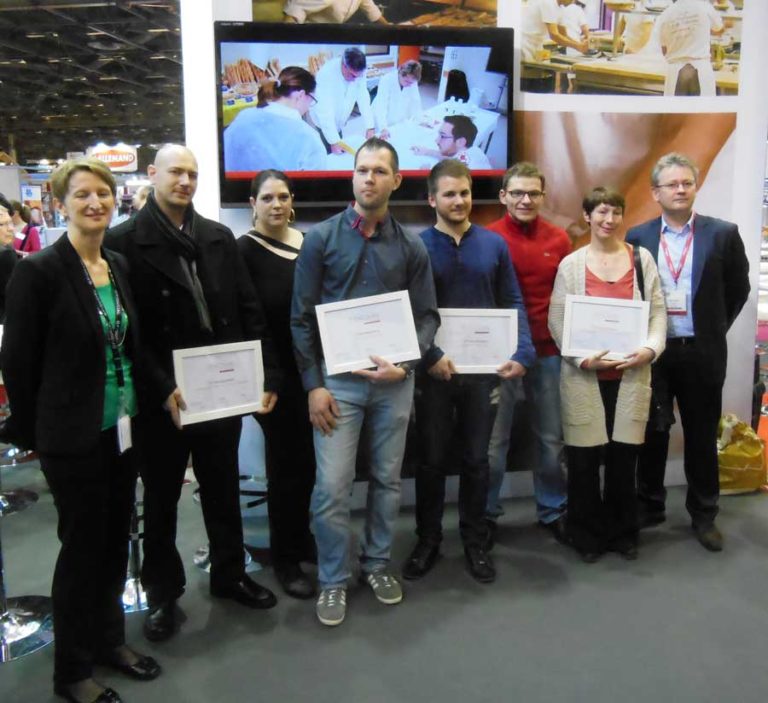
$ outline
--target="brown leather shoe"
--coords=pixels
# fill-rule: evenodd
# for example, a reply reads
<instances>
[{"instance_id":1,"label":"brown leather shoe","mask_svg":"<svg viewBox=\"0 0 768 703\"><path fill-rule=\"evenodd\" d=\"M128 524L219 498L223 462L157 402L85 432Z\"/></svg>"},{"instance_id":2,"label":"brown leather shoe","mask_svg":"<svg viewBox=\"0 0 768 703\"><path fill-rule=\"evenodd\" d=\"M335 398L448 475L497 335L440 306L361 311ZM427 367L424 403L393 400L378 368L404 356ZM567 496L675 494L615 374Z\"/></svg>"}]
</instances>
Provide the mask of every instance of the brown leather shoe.
<instances>
[{"instance_id":1,"label":"brown leather shoe","mask_svg":"<svg viewBox=\"0 0 768 703\"><path fill-rule=\"evenodd\" d=\"M709 551L715 552L719 552L723 550L723 535L713 523L708 525L694 525L693 528L696 538L703 547Z\"/></svg>"}]
</instances>

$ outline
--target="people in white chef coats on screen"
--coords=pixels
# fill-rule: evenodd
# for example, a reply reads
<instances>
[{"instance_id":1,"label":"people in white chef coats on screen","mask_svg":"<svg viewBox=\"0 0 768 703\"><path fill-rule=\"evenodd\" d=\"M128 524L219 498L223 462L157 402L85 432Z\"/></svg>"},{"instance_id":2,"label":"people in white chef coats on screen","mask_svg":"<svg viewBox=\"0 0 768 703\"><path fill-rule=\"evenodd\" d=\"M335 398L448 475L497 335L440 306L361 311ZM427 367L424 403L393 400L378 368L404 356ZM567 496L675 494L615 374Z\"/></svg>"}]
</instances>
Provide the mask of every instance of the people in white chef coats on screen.
<instances>
[{"instance_id":1,"label":"people in white chef coats on screen","mask_svg":"<svg viewBox=\"0 0 768 703\"><path fill-rule=\"evenodd\" d=\"M464 115L449 115L444 117L437 134L436 140L437 150L417 145L410 147L415 154L431 156L438 159L453 158L467 165L470 170L485 169L490 169L491 165L487 155L478 147L474 145L478 130L471 118Z\"/></svg>"},{"instance_id":2,"label":"people in white chef coats on screen","mask_svg":"<svg viewBox=\"0 0 768 703\"><path fill-rule=\"evenodd\" d=\"M376 123L376 128L381 138L386 139L390 136L388 127L413 118L422 113L422 103L418 85L421 78L422 70L421 64L415 60L409 60L401 64L398 68L384 75L379 82L376 96L373 101L372 106Z\"/></svg>"},{"instance_id":3,"label":"people in white chef coats on screen","mask_svg":"<svg viewBox=\"0 0 768 703\"><path fill-rule=\"evenodd\" d=\"M366 75L367 60L365 55L359 48L351 47L344 50L342 56L328 60L316 74L317 86L316 94L317 102L310 110L311 119L320 132L331 153L339 154L344 151L341 132L349 119L356 103L363 122L366 140L374 135L374 118L367 86Z\"/></svg>"},{"instance_id":4,"label":"people in white chef coats on screen","mask_svg":"<svg viewBox=\"0 0 768 703\"><path fill-rule=\"evenodd\" d=\"M277 79L269 78L260 82L258 106L241 111L224 131L224 150L225 170L252 172L268 168L289 171L325 170L327 163L327 152L316 130L302 119L315 100L316 80L306 69L292 66L282 70Z\"/></svg>"},{"instance_id":5,"label":"people in white chef coats on screen","mask_svg":"<svg viewBox=\"0 0 768 703\"><path fill-rule=\"evenodd\" d=\"M657 20L658 36L667 65L664 95L693 95L712 96L716 95L716 84L710 56L712 35L718 36L726 30L721 16L707 0L678 0L674 4L664 10Z\"/></svg>"}]
</instances>

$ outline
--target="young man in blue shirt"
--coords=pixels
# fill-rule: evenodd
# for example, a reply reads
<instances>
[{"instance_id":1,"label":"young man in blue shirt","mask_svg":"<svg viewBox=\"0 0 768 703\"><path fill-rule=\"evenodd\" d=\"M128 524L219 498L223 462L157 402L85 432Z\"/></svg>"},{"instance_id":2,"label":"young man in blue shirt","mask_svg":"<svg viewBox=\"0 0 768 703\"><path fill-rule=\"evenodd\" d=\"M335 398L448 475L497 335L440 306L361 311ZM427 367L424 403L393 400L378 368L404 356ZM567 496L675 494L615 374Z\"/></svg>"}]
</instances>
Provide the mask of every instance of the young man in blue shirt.
<instances>
[{"instance_id":1,"label":"young man in blue shirt","mask_svg":"<svg viewBox=\"0 0 768 703\"><path fill-rule=\"evenodd\" d=\"M441 526L445 495L446 472L453 438L457 433L461 441L459 505L459 525L469 572L479 582L492 582L496 574L492 559L484 548L485 534L484 517L489 475L488 446L495 414L495 405L492 398L500 379L520 377L535 360L525 309L506 244L498 234L472 224L469 218L472 206L471 175L467 165L450 158L439 162L432 170L428 180L429 202L436 214L436 225L420 233L430 258L439 308L514 308L518 310L518 346L516 352L499 366L496 374L467 375L457 373L453 360L434 344L423 358L422 367L426 372L421 380L421 397L416 412L425 446L425 460L416 473L416 515L418 542L403 568L403 578L416 579L425 575L437 561L442 534Z\"/></svg>"},{"instance_id":2,"label":"young man in blue shirt","mask_svg":"<svg viewBox=\"0 0 768 703\"><path fill-rule=\"evenodd\" d=\"M326 626L340 625L346 614L346 587L350 578L351 492L363 420L367 423L366 441L370 451L370 475L364 533L360 546L361 579L370 586L379 601L390 606L402 601L402 589L389 567L393 531L400 500L400 474L413 396L413 378L408 363L394 364L379 356L370 356L377 369L329 375L325 365L315 309L315 305L404 290L408 291L421 353L429 349L439 322L428 257L419 238L406 232L389 212L389 198L401 183L397 153L388 142L372 137L356 153L352 184L355 200L345 211L309 229L297 260L292 305L291 329L297 363L308 398L310 419L313 425L317 471L311 506L318 557L318 578L321 589L316 606L318 620Z\"/></svg>"}]
</instances>

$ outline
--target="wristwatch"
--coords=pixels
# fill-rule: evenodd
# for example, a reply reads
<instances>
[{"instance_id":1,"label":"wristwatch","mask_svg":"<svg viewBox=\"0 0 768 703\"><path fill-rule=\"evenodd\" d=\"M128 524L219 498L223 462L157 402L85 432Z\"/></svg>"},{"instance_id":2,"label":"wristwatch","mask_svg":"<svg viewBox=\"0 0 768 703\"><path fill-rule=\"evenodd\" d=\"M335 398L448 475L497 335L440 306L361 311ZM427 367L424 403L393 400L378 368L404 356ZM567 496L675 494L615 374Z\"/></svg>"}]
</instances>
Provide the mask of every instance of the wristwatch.
<instances>
[{"instance_id":1,"label":"wristwatch","mask_svg":"<svg viewBox=\"0 0 768 703\"><path fill-rule=\"evenodd\" d=\"M405 371L405 375L403 381L407 380L408 378L414 374L414 367L411 363L407 362L402 362L395 364L396 367Z\"/></svg>"}]
</instances>

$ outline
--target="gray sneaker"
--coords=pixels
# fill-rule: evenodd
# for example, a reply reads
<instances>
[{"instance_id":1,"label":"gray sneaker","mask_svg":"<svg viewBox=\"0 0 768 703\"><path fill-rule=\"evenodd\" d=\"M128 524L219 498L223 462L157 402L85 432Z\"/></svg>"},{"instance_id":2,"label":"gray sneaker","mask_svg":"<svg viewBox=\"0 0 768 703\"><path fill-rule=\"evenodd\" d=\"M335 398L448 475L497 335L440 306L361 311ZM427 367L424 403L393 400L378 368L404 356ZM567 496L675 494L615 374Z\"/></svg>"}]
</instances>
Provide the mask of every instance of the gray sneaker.
<instances>
[{"instance_id":1,"label":"gray sneaker","mask_svg":"<svg viewBox=\"0 0 768 703\"><path fill-rule=\"evenodd\" d=\"M397 579L385 569L381 569L368 573L361 574L361 580L368 584L372 589L376 598L382 603L387 604L396 604L402 601L403 595L401 586Z\"/></svg>"},{"instance_id":2,"label":"gray sneaker","mask_svg":"<svg viewBox=\"0 0 768 703\"><path fill-rule=\"evenodd\" d=\"M336 626L342 623L345 618L346 610L346 588L342 586L327 588L322 589L319 595L316 605L316 615L321 623L328 626Z\"/></svg>"}]
</instances>

